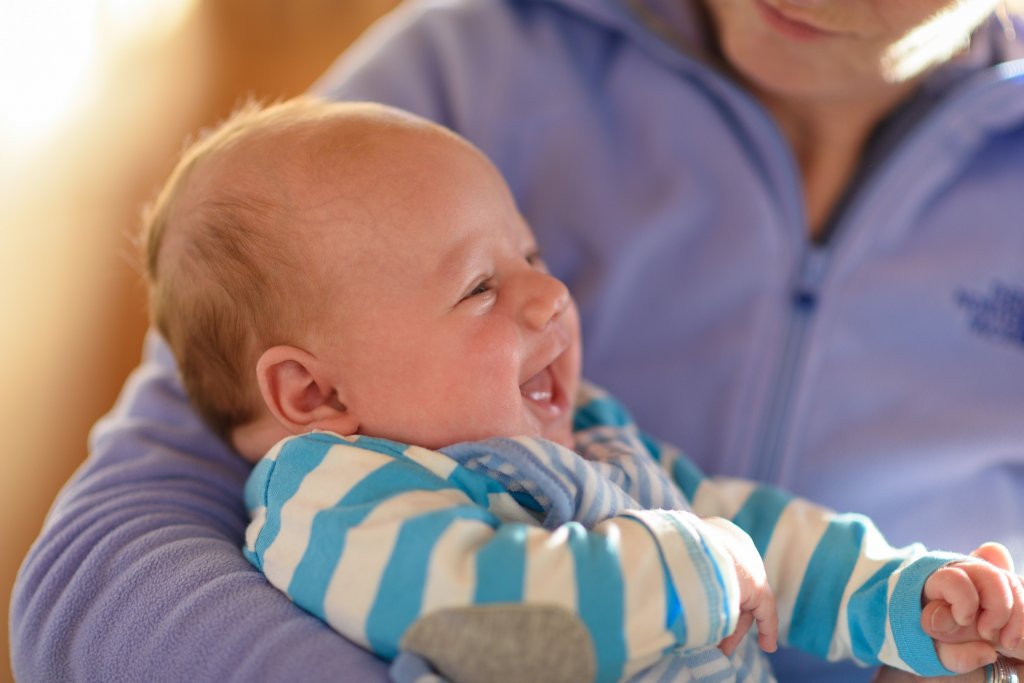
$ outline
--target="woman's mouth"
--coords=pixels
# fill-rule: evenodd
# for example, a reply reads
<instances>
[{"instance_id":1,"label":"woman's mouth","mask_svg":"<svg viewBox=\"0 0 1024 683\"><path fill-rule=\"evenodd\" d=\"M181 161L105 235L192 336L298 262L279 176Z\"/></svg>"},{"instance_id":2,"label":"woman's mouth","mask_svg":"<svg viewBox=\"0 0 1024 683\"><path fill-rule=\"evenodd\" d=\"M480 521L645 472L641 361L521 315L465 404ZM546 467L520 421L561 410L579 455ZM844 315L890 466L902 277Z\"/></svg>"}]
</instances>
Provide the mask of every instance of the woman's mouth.
<instances>
[{"instance_id":1,"label":"woman's mouth","mask_svg":"<svg viewBox=\"0 0 1024 683\"><path fill-rule=\"evenodd\" d=\"M834 33L818 27L788 17L764 0L755 0L755 4L766 23L779 33L788 37L798 40L812 40L835 35Z\"/></svg>"}]
</instances>

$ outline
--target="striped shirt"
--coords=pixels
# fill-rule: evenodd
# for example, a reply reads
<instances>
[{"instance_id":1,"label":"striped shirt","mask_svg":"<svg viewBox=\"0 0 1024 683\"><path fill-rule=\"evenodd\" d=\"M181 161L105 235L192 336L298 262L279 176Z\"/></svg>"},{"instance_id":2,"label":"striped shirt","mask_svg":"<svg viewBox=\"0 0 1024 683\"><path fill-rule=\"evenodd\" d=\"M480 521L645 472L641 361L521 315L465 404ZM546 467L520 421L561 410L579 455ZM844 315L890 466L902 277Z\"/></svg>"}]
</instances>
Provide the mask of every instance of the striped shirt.
<instances>
[{"instance_id":1,"label":"striped shirt","mask_svg":"<svg viewBox=\"0 0 1024 683\"><path fill-rule=\"evenodd\" d=\"M283 440L255 467L245 490L251 517L244 553L270 582L349 639L390 660L407 648L413 628L448 610L484 610L505 605L556 608L580 625L591 643L584 653L561 653L564 660L591 658L587 675L593 680L712 680L693 675L693 656L724 659L713 646L734 630L738 616L738 583L730 556L716 543L713 525L701 517L724 517L748 532L761 554L778 604L781 642L833 660L850 659L866 665L886 664L924 675L948 674L919 625L923 584L932 571L959 556L889 546L869 520L859 515L839 514L750 481L705 478L681 452L643 436L621 404L594 387L584 386L575 419L576 452L534 437L502 438L459 444L436 451L377 438L316 432ZM766 664L733 660L727 677L716 673L713 680L772 680ZM499 630L502 643L515 642L515 634ZM743 647L740 657L756 657L754 648Z\"/></svg>"}]
</instances>

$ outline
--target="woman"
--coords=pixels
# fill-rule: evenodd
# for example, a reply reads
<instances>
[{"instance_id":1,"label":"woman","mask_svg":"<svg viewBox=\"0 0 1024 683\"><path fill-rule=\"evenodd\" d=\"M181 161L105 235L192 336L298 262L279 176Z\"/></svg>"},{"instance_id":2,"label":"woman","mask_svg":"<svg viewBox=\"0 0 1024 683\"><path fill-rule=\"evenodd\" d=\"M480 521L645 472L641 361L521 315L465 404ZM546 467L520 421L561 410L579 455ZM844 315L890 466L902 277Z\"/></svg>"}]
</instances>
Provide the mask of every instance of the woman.
<instances>
[{"instance_id":1,"label":"woman","mask_svg":"<svg viewBox=\"0 0 1024 683\"><path fill-rule=\"evenodd\" d=\"M1024 264L1024 191L1024 49L1007 8L995 0L454 0L407 3L349 52L317 88L331 96L380 100L437 119L481 146L506 175L553 271L570 284L579 300L586 343L585 373L623 398L647 431L684 447L708 471L761 478L842 510L869 513L891 540L965 551L992 537L1024 557L1024 505L1016 494L1024 474ZM14 669L23 680L75 677L172 680L238 676L258 680L383 680L383 666L343 643L259 582L238 553L244 521L239 491L246 469L205 431L183 399L165 348L153 338L146 361L94 438L92 457L62 494L23 570L13 599ZM784 657L775 662L780 681L868 681L871 671ZM786 635L811 652L823 640L817 630ZM822 614L821 629L843 628L841 615ZM974 493L952 495L953 484Z\"/></svg>"}]
</instances>

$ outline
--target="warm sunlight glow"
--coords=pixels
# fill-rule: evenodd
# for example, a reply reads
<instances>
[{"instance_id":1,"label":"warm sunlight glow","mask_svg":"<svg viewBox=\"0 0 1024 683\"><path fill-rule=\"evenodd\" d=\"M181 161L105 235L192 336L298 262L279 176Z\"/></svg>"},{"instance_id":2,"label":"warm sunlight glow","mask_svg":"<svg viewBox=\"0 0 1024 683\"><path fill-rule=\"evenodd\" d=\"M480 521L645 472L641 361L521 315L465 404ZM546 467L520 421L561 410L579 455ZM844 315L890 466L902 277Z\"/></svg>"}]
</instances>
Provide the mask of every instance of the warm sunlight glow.
<instances>
[{"instance_id":1,"label":"warm sunlight glow","mask_svg":"<svg viewBox=\"0 0 1024 683\"><path fill-rule=\"evenodd\" d=\"M0 81L4 86L0 93L0 147L5 154L21 156L29 152L82 110L89 97L95 93L102 62L128 47L168 35L180 24L194 4L194 0L0 0Z\"/></svg>"},{"instance_id":2,"label":"warm sunlight glow","mask_svg":"<svg viewBox=\"0 0 1024 683\"><path fill-rule=\"evenodd\" d=\"M5 84L0 92L0 140L7 151L31 146L74 110L94 83L96 62L96 4L77 0L39 0L32 2L9 0L0 4L0 83Z\"/></svg>"},{"instance_id":3,"label":"warm sunlight glow","mask_svg":"<svg viewBox=\"0 0 1024 683\"><path fill-rule=\"evenodd\" d=\"M915 77L927 69L946 60L969 45L971 32L993 13L993 2L975 2L971 0L961 0L958 4L950 6L937 13L932 19L918 27L892 46L885 58L887 76L891 82L902 82Z\"/></svg>"},{"instance_id":4,"label":"warm sunlight glow","mask_svg":"<svg viewBox=\"0 0 1024 683\"><path fill-rule=\"evenodd\" d=\"M198 0L94 0L99 7L99 21L102 34L116 44L126 45L143 41L158 41L168 36L180 27L193 9Z\"/></svg>"}]
</instances>

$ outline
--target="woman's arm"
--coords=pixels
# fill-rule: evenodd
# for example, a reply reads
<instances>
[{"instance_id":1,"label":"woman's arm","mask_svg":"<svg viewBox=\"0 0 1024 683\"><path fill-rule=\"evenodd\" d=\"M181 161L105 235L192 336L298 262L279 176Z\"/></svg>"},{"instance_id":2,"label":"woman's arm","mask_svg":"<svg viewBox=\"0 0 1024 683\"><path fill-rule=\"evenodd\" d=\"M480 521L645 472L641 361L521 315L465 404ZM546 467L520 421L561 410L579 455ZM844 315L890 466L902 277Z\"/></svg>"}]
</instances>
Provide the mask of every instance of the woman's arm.
<instances>
[{"instance_id":1,"label":"woman's arm","mask_svg":"<svg viewBox=\"0 0 1024 683\"><path fill-rule=\"evenodd\" d=\"M245 561L240 551L247 519L240 495L249 467L206 431L187 404L165 345L151 334L143 363L130 379L113 411L93 430L90 457L61 492L20 571L12 597L10 640L13 669L18 681L161 681L210 680L281 681L300 676L303 681L387 681L384 664L339 636L288 601Z\"/></svg>"}]
</instances>

